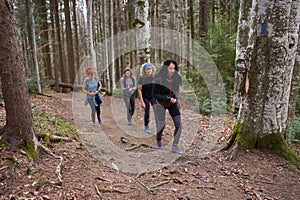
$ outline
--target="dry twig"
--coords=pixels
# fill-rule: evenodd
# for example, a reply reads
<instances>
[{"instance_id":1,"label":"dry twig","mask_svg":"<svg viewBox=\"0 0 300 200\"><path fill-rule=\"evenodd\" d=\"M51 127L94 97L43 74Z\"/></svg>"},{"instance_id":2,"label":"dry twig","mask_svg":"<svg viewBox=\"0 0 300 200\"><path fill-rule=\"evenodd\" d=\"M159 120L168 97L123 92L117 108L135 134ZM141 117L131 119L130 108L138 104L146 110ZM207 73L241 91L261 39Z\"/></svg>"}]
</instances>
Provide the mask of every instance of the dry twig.
<instances>
[{"instance_id":1,"label":"dry twig","mask_svg":"<svg viewBox=\"0 0 300 200\"><path fill-rule=\"evenodd\" d=\"M100 198L101 199L103 199L104 198L102 194L99 190L96 184L94 184L96 191Z\"/></svg>"}]
</instances>

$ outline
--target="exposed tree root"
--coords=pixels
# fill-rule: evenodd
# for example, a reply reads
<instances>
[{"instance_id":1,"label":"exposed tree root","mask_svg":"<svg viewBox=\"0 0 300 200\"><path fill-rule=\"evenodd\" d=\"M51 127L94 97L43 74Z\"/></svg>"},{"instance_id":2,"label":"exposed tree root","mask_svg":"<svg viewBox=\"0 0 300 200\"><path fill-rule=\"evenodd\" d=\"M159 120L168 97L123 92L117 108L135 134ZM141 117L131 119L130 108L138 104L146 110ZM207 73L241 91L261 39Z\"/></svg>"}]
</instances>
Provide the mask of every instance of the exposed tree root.
<instances>
[{"instance_id":1,"label":"exposed tree root","mask_svg":"<svg viewBox=\"0 0 300 200\"><path fill-rule=\"evenodd\" d=\"M140 144L130 144L133 146L124 150L128 151L133 150L139 148L154 148L146 144L142 143Z\"/></svg>"},{"instance_id":2,"label":"exposed tree root","mask_svg":"<svg viewBox=\"0 0 300 200\"><path fill-rule=\"evenodd\" d=\"M154 188L150 188L143 183L144 182L138 181L136 182L140 183L150 194L154 194L156 192L152 189Z\"/></svg>"},{"instance_id":3,"label":"exposed tree root","mask_svg":"<svg viewBox=\"0 0 300 200\"><path fill-rule=\"evenodd\" d=\"M63 157L61 156L56 155L49 149L39 142L38 143L38 148L40 148L50 155L54 157L55 158L60 159L60 161L56 169L56 174L59 180L59 184L62 184L61 166L63 162Z\"/></svg>"},{"instance_id":4,"label":"exposed tree root","mask_svg":"<svg viewBox=\"0 0 300 200\"><path fill-rule=\"evenodd\" d=\"M39 139L42 138L43 140L46 136L49 141L49 142L53 143L52 142L54 143L63 141L70 142L72 141L72 139L68 137L65 137L54 135L49 134L45 135L40 134L36 134Z\"/></svg>"},{"instance_id":5,"label":"exposed tree root","mask_svg":"<svg viewBox=\"0 0 300 200\"><path fill-rule=\"evenodd\" d=\"M100 199L104 199L103 195L102 194L99 190L96 184L94 185L95 187L95 189Z\"/></svg>"},{"instance_id":6,"label":"exposed tree root","mask_svg":"<svg viewBox=\"0 0 300 200\"><path fill-rule=\"evenodd\" d=\"M132 146L124 150L128 151L133 150L137 148L154 148L148 145L143 143L139 144L133 143L128 139L122 136L120 139L122 143L129 144Z\"/></svg>"},{"instance_id":7,"label":"exposed tree root","mask_svg":"<svg viewBox=\"0 0 300 200\"><path fill-rule=\"evenodd\" d=\"M225 151L229 150L228 154L227 159L231 160L235 160L238 154L238 146L236 141L238 132L234 132L231 137L230 140L226 146L218 150L219 151Z\"/></svg>"}]
</instances>

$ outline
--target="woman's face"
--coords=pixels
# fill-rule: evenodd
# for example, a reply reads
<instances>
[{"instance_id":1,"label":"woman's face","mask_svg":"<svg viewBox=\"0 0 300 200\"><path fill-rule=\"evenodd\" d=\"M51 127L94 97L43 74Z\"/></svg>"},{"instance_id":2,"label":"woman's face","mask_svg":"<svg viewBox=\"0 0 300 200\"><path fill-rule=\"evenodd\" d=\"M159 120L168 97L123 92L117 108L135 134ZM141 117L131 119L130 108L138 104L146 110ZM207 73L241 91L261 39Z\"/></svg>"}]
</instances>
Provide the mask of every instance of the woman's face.
<instances>
[{"instance_id":1,"label":"woman's face","mask_svg":"<svg viewBox=\"0 0 300 200\"><path fill-rule=\"evenodd\" d=\"M88 73L88 77L91 79L95 78L94 77L94 74L92 73Z\"/></svg>"},{"instance_id":2,"label":"woman's face","mask_svg":"<svg viewBox=\"0 0 300 200\"><path fill-rule=\"evenodd\" d=\"M130 77L130 73L131 75L130 71L127 71L123 74L127 77Z\"/></svg>"},{"instance_id":3,"label":"woman's face","mask_svg":"<svg viewBox=\"0 0 300 200\"><path fill-rule=\"evenodd\" d=\"M150 77L152 75L153 71L153 69L151 68L147 68L146 67L145 72L146 77Z\"/></svg>"},{"instance_id":4,"label":"woman's face","mask_svg":"<svg viewBox=\"0 0 300 200\"><path fill-rule=\"evenodd\" d=\"M167 71L168 75L168 77L172 77L174 74L175 70L175 66L172 62L168 67Z\"/></svg>"}]
</instances>

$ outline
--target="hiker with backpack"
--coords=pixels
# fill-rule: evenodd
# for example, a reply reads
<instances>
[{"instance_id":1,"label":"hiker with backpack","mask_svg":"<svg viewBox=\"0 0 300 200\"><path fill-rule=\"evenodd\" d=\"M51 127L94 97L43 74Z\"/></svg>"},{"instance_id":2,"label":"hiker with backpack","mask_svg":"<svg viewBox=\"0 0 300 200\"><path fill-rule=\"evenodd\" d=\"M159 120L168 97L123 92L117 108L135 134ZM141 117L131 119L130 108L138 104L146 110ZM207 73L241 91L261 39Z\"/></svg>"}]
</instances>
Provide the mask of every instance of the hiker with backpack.
<instances>
[{"instance_id":1,"label":"hiker with backpack","mask_svg":"<svg viewBox=\"0 0 300 200\"><path fill-rule=\"evenodd\" d=\"M85 68L85 71L87 76L84 80L83 82L82 91L86 94L85 103L84 101L85 107L88 103L90 105L91 111L92 125L96 125L95 120L95 115L97 111L97 117L99 125L101 122L102 124L102 120L100 116L101 111L100 109L100 105L101 105L103 100L101 95L100 92L102 86L101 82L99 78L95 76L96 74L96 72L93 67L89 66Z\"/></svg>"},{"instance_id":2,"label":"hiker with backpack","mask_svg":"<svg viewBox=\"0 0 300 200\"><path fill-rule=\"evenodd\" d=\"M123 77L122 77L120 82L121 88L123 92L123 99L125 103L127 111L127 115L128 125L132 125L132 115L134 114L135 108L135 91L137 87L136 84L137 86L136 80L132 73L130 68L128 67L127 66L123 72Z\"/></svg>"},{"instance_id":3,"label":"hiker with backpack","mask_svg":"<svg viewBox=\"0 0 300 200\"><path fill-rule=\"evenodd\" d=\"M142 65L141 71L138 83L138 93L141 105L141 106L144 110L144 124L145 130L143 130L147 133L151 133L150 126L149 128L150 114L150 103L153 107L154 102L153 93L153 89L156 69L155 68L151 63L144 63L146 64Z\"/></svg>"},{"instance_id":4,"label":"hiker with backpack","mask_svg":"<svg viewBox=\"0 0 300 200\"><path fill-rule=\"evenodd\" d=\"M177 154L183 154L179 147L179 141L180 139L182 126L181 115L178 104L179 89L182 83L181 77L178 71L178 65L176 61L172 59L169 59L164 62L162 67L160 71L157 75L155 79L155 84L153 92L153 95L155 99L155 115L157 123L157 148L162 150L163 146L162 139L166 121L166 109L172 118L174 125L173 144L172 142L171 151Z\"/></svg>"}]
</instances>

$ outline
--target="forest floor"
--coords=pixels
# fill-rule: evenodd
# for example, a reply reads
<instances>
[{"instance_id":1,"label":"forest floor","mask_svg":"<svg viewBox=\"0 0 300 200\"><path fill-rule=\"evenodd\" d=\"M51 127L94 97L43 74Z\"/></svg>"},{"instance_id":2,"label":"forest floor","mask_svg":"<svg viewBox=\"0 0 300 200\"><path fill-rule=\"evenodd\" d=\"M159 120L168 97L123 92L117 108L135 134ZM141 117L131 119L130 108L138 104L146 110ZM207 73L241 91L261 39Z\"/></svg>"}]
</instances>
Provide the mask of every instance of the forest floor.
<instances>
[{"instance_id":1,"label":"forest floor","mask_svg":"<svg viewBox=\"0 0 300 200\"><path fill-rule=\"evenodd\" d=\"M299 170L277 156L255 150L248 151L238 156L234 159L228 159L231 153L215 151L223 146L229 138L234 122L233 116L228 115L223 119L216 119L223 122L222 131L216 127L209 117L195 114L188 111L182 112L183 127L181 144L184 151L183 155L179 156L170 152L169 143L172 139L172 123L168 117L164 138L165 150L155 150L155 134L148 134L143 131L143 111L140 107L138 100L132 126L127 125L123 100L118 98L105 96L102 108L103 124L92 127L89 118L90 112L88 107L83 107L81 98L76 99L72 93L53 93L51 97L31 94L31 102L35 109L40 109L49 116L67 121L75 126L80 139L53 143L47 146L54 155L44 152L40 152L40 158L34 163L28 160L27 153L21 150L12 153L1 146L0 175L0 199L54 199L83 200L106 199L176 199L183 200L198 199L265 200L294 200L300 198L300 175ZM1 105L0 110L0 124L5 125L5 111ZM299 156L300 148L298 144L294 142L293 147ZM191 105L181 105L185 108ZM153 130L153 120L151 126Z\"/></svg>"}]
</instances>

